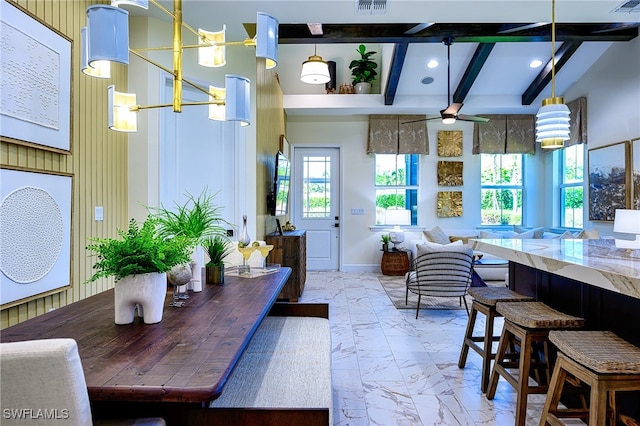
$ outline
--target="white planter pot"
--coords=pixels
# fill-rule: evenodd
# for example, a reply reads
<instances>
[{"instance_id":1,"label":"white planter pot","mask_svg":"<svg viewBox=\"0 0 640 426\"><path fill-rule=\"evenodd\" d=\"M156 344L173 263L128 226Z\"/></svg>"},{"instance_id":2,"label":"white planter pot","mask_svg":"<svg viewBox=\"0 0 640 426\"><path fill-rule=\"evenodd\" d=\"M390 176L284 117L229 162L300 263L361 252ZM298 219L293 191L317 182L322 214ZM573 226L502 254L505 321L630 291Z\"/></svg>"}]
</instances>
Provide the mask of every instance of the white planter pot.
<instances>
[{"instance_id":1,"label":"white planter pot","mask_svg":"<svg viewBox=\"0 0 640 426\"><path fill-rule=\"evenodd\" d=\"M133 323L135 315L136 306L140 305L139 313L143 318L145 324L152 324L160 322L162 318L167 288L166 273L147 273L149 274L133 275L125 277L115 283L114 292L115 324L128 324Z\"/></svg>"},{"instance_id":2,"label":"white planter pot","mask_svg":"<svg viewBox=\"0 0 640 426\"><path fill-rule=\"evenodd\" d=\"M202 269L204 265L204 250L202 246L196 246L191 256L192 279L188 288L196 292L201 292L203 288L202 285Z\"/></svg>"},{"instance_id":3,"label":"white planter pot","mask_svg":"<svg viewBox=\"0 0 640 426\"><path fill-rule=\"evenodd\" d=\"M372 85L368 82L360 82L355 85L355 94L369 94L371 90Z\"/></svg>"}]
</instances>

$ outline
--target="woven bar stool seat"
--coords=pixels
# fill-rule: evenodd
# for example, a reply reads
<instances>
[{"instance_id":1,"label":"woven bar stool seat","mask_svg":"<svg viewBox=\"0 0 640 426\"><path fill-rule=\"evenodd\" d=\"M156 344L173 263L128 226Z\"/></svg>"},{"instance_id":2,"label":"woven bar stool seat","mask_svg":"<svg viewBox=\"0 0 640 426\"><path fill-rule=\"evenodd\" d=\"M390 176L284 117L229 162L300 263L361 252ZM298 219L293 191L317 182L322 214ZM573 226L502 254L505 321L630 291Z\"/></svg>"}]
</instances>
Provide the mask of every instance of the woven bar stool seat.
<instances>
[{"instance_id":1,"label":"woven bar stool seat","mask_svg":"<svg viewBox=\"0 0 640 426\"><path fill-rule=\"evenodd\" d=\"M617 423L613 419L621 419L627 416L617 416L615 395L616 391L640 391L640 349L609 331L551 331L548 338L558 349L558 355L541 417L540 425L559 424L559 418L583 418L590 425L604 425L607 418L607 409L609 409L611 424ZM590 387L589 407L584 409L558 409L563 389L568 377L574 377Z\"/></svg>"},{"instance_id":2,"label":"woven bar stool seat","mask_svg":"<svg viewBox=\"0 0 640 426\"><path fill-rule=\"evenodd\" d=\"M541 302L533 303L501 303L497 304L497 310L508 320L523 327L534 329L552 329L575 328L582 328L584 325L584 319L577 317L565 314L553 309Z\"/></svg>"},{"instance_id":3,"label":"woven bar stool seat","mask_svg":"<svg viewBox=\"0 0 640 426\"><path fill-rule=\"evenodd\" d=\"M495 310L496 302L513 301L533 301L534 299L528 296L522 295L505 287L471 287L468 292L473 298L471 310L461 351L458 364L459 368L465 367L469 349L470 348L477 352L483 359L482 365L481 390L484 394L488 386L491 366L491 362L495 355L492 349L492 343L499 341L499 335L494 335L494 318L502 316ZM473 334L478 312L484 314L486 318L485 325L485 331L483 336L474 336ZM483 342L482 347L477 343Z\"/></svg>"},{"instance_id":4,"label":"woven bar stool seat","mask_svg":"<svg viewBox=\"0 0 640 426\"><path fill-rule=\"evenodd\" d=\"M550 331L558 329L575 329L584 327L584 319L559 312L540 302L497 302L496 307L497 312L505 317L505 323L501 334L486 396L490 400L495 397L498 382L500 375L517 390L516 406L516 426L525 425L527 400L529 394L544 394L548 391L551 372L551 368L549 364L548 337ZM536 385L528 384L532 372Z\"/></svg>"}]
</instances>

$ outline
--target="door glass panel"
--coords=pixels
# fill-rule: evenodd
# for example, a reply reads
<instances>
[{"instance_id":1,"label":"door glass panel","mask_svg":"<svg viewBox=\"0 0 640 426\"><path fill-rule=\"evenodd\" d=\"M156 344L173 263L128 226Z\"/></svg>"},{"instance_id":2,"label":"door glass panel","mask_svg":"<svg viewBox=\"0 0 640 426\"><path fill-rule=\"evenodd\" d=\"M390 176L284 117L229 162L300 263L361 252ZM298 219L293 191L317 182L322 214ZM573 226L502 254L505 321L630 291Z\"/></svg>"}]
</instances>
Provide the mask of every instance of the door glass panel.
<instances>
[{"instance_id":1,"label":"door glass panel","mask_svg":"<svg viewBox=\"0 0 640 426\"><path fill-rule=\"evenodd\" d=\"M302 217L306 219L313 218L320 218L325 219L331 217L331 188L330 183L331 157L327 156L305 156L303 159L303 194Z\"/></svg>"}]
</instances>

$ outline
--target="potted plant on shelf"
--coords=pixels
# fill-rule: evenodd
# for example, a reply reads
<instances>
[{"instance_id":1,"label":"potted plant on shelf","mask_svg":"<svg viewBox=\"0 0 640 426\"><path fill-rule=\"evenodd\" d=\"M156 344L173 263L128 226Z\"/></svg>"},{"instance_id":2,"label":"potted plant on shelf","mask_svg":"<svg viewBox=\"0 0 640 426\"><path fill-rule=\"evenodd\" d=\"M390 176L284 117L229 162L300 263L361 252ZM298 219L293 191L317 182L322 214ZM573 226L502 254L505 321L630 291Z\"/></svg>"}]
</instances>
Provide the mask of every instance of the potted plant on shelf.
<instances>
[{"instance_id":1,"label":"potted plant on shelf","mask_svg":"<svg viewBox=\"0 0 640 426\"><path fill-rule=\"evenodd\" d=\"M86 248L99 259L92 267L96 271L86 282L92 282L101 278L114 277L115 281L114 292L115 324L129 324L133 322L136 308L146 324L161 322L167 287L166 273L175 266L189 262L191 248L190 241L182 235L164 239L157 231L157 220L149 216L140 228L135 219L130 220L127 231L117 230L118 238L92 238Z\"/></svg>"},{"instance_id":2,"label":"potted plant on shelf","mask_svg":"<svg viewBox=\"0 0 640 426\"><path fill-rule=\"evenodd\" d=\"M352 73L352 80L356 94L366 94L370 93L371 87L371 83L377 75L377 63L371 60L371 56L378 52L372 51L366 52L366 48L364 44L361 44L356 51L360 54L360 59L352 60L349 66Z\"/></svg>"},{"instance_id":3,"label":"potted plant on shelf","mask_svg":"<svg viewBox=\"0 0 640 426\"><path fill-rule=\"evenodd\" d=\"M383 252L387 252L388 250L388 246L390 242L390 238L389 234L382 234L381 239L382 244L382 248Z\"/></svg>"},{"instance_id":4,"label":"potted plant on shelf","mask_svg":"<svg viewBox=\"0 0 640 426\"><path fill-rule=\"evenodd\" d=\"M191 262L193 290L197 292L202 291L201 277L203 264L203 246L209 238L217 235L226 236L226 229L219 224L227 224L220 214L222 208L214 204L215 195L209 194L206 189L197 197L187 193L187 200L182 206L176 203L173 210L166 208L162 205L158 208L150 208L150 212L158 221L159 234L164 237L179 236L185 237L191 242L192 250Z\"/></svg>"},{"instance_id":5,"label":"potted plant on shelf","mask_svg":"<svg viewBox=\"0 0 640 426\"><path fill-rule=\"evenodd\" d=\"M210 260L205 264L206 278L206 282L213 284L224 284L224 260L234 249L233 243L227 238L220 235L215 235L207 240L204 246L204 248Z\"/></svg>"}]
</instances>

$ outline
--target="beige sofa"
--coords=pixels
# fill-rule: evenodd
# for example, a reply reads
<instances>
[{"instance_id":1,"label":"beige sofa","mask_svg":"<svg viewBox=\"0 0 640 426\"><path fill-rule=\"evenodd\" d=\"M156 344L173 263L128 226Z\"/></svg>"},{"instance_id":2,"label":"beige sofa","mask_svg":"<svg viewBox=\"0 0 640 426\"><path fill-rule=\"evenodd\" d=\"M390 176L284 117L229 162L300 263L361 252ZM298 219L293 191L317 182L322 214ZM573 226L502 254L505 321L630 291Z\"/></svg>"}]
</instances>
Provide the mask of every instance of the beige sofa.
<instances>
[{"instance_id":1,"label":"beige sofa","mask_svg":"<svg viewBox=\"0 0 640 426\"><path fill-rule=\"evenodd\" d=\"M445 245L468 245L470 239L475 239L479 238L479 231L474 229L442 229L437 226L429 230L425 230L422 234L422 238L418 240L411 240L407 247L412 253L412 259L416 259L417 249L417 245L422 244L432 245L436 244ZM482 255L482 260L489 260L489 262L474 265L474 269L484 281L496 281L503 282L507 281L508 265L508 261L498 262L502 259L487 253L475 252Z\"/></svg>"}]
</instances>

